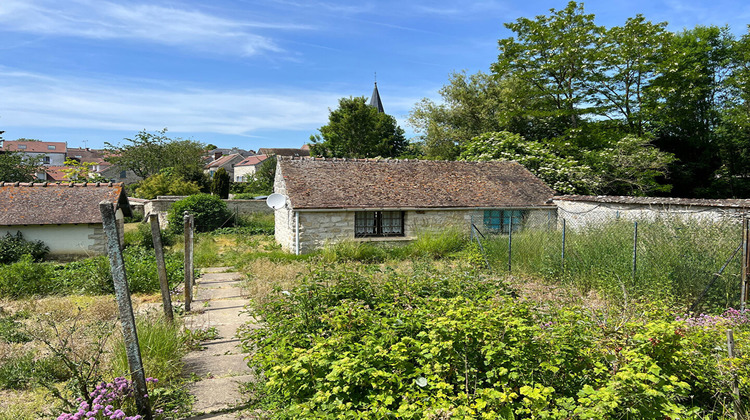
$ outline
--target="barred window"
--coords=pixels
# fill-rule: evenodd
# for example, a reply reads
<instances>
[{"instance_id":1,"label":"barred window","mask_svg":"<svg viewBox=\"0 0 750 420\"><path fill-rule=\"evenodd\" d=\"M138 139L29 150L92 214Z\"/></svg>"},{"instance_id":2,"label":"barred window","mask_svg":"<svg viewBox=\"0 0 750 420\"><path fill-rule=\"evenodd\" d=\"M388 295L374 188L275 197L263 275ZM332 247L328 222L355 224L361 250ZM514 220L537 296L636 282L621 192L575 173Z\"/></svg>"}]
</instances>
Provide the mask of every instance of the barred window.
<instances>
[{"instance_id":1,"label":"barred window","mask_svg":"<svg viewBox=\"0 0 750 420\"><path fill-rule=\"evenodd\" d=\"M355 213L355 237L377 237L400 236L404 236L404 212L400 211L363 211Z\"/></svg>"}]
</instances>

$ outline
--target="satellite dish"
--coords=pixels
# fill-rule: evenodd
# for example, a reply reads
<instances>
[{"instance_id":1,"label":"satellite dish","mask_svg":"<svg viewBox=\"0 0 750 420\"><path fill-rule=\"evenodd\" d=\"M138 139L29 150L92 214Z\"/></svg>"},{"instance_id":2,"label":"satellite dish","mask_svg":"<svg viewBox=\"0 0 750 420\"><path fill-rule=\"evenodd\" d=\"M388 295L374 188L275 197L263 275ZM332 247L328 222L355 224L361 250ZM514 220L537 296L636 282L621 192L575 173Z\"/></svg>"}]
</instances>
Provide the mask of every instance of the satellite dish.
<instances>
[{"instance_id":1,"label":"satellite dish","mask_svg":"<svg viewBox=\"0 0 750 420\"><path fill-rule=\"evenodd\" d=\"M273 209L280 209L285 207L287 197L284 195L276 193L273 193L266 198L266 202L268 206Z\"/></svg>"}]
</instances>

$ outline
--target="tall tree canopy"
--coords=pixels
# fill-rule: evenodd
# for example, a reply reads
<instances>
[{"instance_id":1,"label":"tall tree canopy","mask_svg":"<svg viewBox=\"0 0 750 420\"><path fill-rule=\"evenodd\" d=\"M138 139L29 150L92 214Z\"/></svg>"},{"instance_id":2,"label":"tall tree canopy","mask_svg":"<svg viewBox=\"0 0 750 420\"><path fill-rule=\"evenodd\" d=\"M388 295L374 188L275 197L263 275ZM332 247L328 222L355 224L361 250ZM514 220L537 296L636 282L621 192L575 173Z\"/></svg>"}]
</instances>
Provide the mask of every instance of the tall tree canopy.
<instances>
[{"instance_id":1,"label":"tall tree canopy","mask_svg":"<svg viewBox=\"0 0 750 420\"><path fill-rule=\"evenodd\" d=\"M0 153L0 181L11 182L33 182L36 178L36 174L42 166L41 157L33 158L25 154L18 152L5 151Z\"/></svg>"},{"instance_id":2,"label":"tall tree canopy","mask_svg":"<svg viewBox=\"0 0 750 420\"><path fill-rule=\"evenodd\" d=\"M593 175L584 185L571 184L578 193L623 194L668 194L687 197L750 197L750 59L750 33L737 41L726 28L701 26L675 33L666 30L666 22L654 23L640 15L627 19L623 25L607 28L596 25L594 14L586 14L582 3L570 2L565 8L532 18L521 18L505 25L515 35L498 41L500 53L489 74L454 73L441 91L442 104L423 98L411 112L409 122L417 130L427 158L456 159L481 159L483 155L527 161L523 154L543 151L551 163L557 157L591 168ZM509 143L507 135L497 136L498 131L520 135L522 140ZM524 146L508 151L510 143Z\"/></svg>"},{"instance_id":3,"label":"tall tree canopy","mask_svg":"<svg viewBox=\"0 0 750 420\"><path fill-rule=\"evenodd\" d=\"M312 155L326 157L371 158L376 157L397 157L407 148L407 142L403 130L398 126L394 117L380 112L375 108L367 105L364 97L340 98L338 109L330 111L328 124L319 128L320 134L310 136L311 143L310 150Z\"/></svg>"},{"instance_id":4,"label":"tall tree canopy","mask_svg":"<svg viewBox=\"0 0 750 420\"><path fill-rule=\"evenodd\" d=\"M197 141L178 138L169 138L166 134L167 128L154 133L150 133L144 130L138 133L132 138L125 138L123 144L117 145L104 143L110 155L106 160L122 168L131 170L138 176L144 179L157 174L165 168L173 168L174 173L187 181L203 183L203 163L202 159L205 154L206 148L204 144Z\"/></svg>"}]
</instances>

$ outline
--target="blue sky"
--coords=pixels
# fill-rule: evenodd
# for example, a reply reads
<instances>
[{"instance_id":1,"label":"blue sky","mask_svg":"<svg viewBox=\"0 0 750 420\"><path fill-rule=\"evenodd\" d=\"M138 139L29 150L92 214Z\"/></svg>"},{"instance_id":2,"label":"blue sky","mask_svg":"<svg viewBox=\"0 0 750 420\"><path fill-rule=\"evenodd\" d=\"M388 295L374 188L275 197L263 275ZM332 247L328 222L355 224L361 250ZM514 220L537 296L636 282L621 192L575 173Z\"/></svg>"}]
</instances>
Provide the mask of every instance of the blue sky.
<instances>
[{"instance_id":1,"label":"blue sky","mask_svg":"<svg viewBox=\"0 0 750 420\"><path fill-rule=\"evenodd\" d=\"M339 97L371 95L375 72L386 112L396 117L409 136L414 134L405 121L412 106L423 97L438 99L438 91L452 71L485 71L497 57L497 39L512 36L502 23L548 13L550 8L564 8L566 1L468 1L418 0L392 1L238 0L232 1L0 0L0 128L6 141L22 137L68 142L69 147L102 147L104 142L118 143L143 129L153 131L167 127L169 136L189 138L223 147L234 146L256 150L260 147L299 147L327 121L329 108L336 108ZM668 21L670 31L702 25L728 25L737 36L744 34L750 21L750 3L745 0L653 0L599 1L585 3L586 12L595 14L598 25L614 26L639 13L654 22Z\"/></svg>"}]
</instances>

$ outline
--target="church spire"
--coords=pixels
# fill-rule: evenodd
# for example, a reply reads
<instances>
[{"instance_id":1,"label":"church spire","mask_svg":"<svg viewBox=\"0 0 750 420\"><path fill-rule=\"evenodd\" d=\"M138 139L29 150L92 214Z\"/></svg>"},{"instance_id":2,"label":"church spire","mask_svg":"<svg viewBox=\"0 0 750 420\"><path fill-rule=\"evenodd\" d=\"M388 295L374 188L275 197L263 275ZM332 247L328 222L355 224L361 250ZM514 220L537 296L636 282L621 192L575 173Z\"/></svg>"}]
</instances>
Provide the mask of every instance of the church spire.
<instances>
[{"instance_id":1,"label":"church spire","mask_svg":"<svg viewBox=\"0 0 750 420\"><path fill-rule=\"evenodd\" d=\"M375 82L375 85L373 93L370 99L369 106L376 108L380 113L385 113L384 109L378 90L377 86L377 82Z\"/></svg>"}]
</instances>

